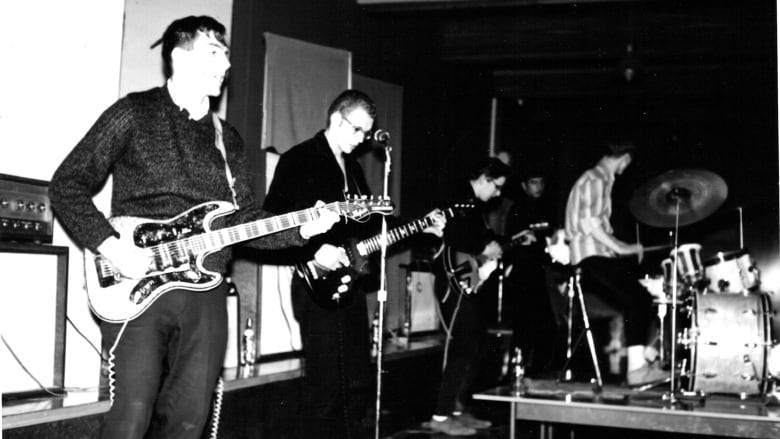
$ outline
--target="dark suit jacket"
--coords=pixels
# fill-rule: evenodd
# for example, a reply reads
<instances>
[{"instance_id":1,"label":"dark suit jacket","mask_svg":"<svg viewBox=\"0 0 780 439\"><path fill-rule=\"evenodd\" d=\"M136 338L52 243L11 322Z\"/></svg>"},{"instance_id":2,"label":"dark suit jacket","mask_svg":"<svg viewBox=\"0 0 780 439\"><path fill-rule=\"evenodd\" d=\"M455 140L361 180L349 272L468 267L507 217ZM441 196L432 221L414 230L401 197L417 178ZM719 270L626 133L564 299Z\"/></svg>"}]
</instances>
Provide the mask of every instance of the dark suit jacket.
<instances>
[{"instance_id":1,"label":"dark suit jacket","mask_svg":"<svg viewBox=\"0 0 780 439\"><path fill-rule=\"evenodd\" d=\"M276 214L303 209L314 206L318 199L327 203L345 200L344 185L344 177L324 135L324 131L320 131L314 137L295 146L282 155L277 165L274 176L264 203L264 209ZM295 257L309 260L321 244L325 242L340 245L350 238L364 237L377 229L376 224L368 225L349 220L343 221L326 233L312 238L309 244L295 253ZM345 155L346 177L350 195L371 195L360 164L351 156Z\"/></svg>"}]
</instances>

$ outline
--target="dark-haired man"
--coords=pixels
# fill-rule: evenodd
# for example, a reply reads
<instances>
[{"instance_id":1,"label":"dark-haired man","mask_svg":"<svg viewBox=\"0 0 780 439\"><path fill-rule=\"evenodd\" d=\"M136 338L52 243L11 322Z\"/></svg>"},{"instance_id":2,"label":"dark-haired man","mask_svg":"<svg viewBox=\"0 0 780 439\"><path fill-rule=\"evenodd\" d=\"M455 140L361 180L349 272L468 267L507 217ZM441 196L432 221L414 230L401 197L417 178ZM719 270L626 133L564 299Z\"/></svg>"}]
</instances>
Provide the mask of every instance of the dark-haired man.
<instances>
[{"instance_id":1,"label":"dark-haired man","mask_svg":"<svg viewBox=\"0 0 780 439\"><path fill-rule=\"evenodd\" d=\"M490 427L491 423L474 417L467 409L479 362L484 354L487 337L487 323L475 297L467 296L465 286L476 287L480 280L485 280L503 253L495 232L487 226L487 202L499 196L509 174L510 168L497 158L489 158L472 165L466 176L459 181L444 181L443 206L458 203L474 204L476 208L469 214L450 219L444 232L445 251L441 257L446 259L441 272L437 273L435 288L447 334L447 345L443 361L444 365L435 412L430 420L425 425L435 431L455 436L466 436L475 435L478 429ZM487 260L480 268L480 274L465 281L455 267L473 260ZM466 258L462 262L458 254Z\"/></svg>"},{"instance_id":2,"label":"dark-haired man","mask_svg":"<svg viewBox=\"0 0 780 439\"><path fill-rule=\"evenodd\" d=\"M638 282L637 264L619 256L640 254L644 251L641 243L629 244L615 237L611 223L612 203L611 195L616 176L621 175L632 162L635 146L629 142L608 143L608 151L595 166L581 175L570 192L566 209L565 231L570 242L571 264L582 269L582 288L596 294L622 312L625 322L627 353L627 381L629 385L639 385L663 379L665 375L656 362L657 349L646 345L652 319L652 297Z\"/></svg>"},{"instance_id":3,"label":"dark-haired man","mask_svg":"<svg viewBox=\"0 0 780 439\"><path fill-rule=\"evenodd\" d=\"M244 145L237 131L212 113L209 99L219 95L230 64L224 26L209 16L191 16L173 21L164 32L162 54L168 79L164 86L125 96L106 110L61 164L52 178L50 192L56 215L75 240L93 252L101 254L127 280L144 278L150 264L141 250L119 234L95 206L92 197L109 175L113 174L112 215L166 220L202 203L218 200L230 201L238 211L226 218L225 225L241 224L267 216L255 203L245 165ZM143 313L122 323L101 322L103 346L109 353L111 408L106 416L101 433L102 438L200 438L210 410L212 397L223 362L227 337L226 296L227 287L223 281L210 290L194 292L186 289L173 289L158 297ZM279 248L306 243L304 238L327 231L339 217L322 209L320 219L300 227L248 243L256 248ZM229 248L205 257L205 269L224 274L230 257Z\"/></svg>"}]
</instances>

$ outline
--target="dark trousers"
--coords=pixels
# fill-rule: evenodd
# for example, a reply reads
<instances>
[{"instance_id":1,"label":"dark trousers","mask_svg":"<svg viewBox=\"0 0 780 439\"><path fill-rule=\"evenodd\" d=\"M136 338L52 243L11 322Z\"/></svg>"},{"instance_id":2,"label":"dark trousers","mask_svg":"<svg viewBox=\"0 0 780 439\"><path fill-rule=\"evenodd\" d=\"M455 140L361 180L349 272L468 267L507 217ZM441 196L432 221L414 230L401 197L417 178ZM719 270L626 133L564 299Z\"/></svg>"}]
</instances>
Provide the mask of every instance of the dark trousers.
<instances>
[{"instance_id":1,"label":"dark trousers","mask_svg":"<svg viewBox=\"0 0 780 439\"><path fill-rule=\"evenodd\" d=\"M338 303L325 296L319 296L309 291L301 279L294 275L291 288L292 300L295 316L300 325L304 356L303 416L299 425L302 438L363 438L363 422L367 412L371 385L370 362L370 335L365 294L359 291L349 291Z\"/></svg>"},{"instance_id":2,"label":"dark trousers","mask_svg":"<svg viewBox=\"0 0 780 439\"><path fill-rule=\"evenodd\" d=\"M553 371L565 351L561 343L562 333L557 322L556 315L564 304L558 291L550 265L544 265L536 259L527 258L514 261L512 273L504 281L505 310L506 318L512 323L513 335L513 345L521 348L527 376Z\"/></svg>"},{"instance_id":3,"label":"dark trousers","mask_svg":"<svg viewBox=\"0 0 780 439\"><path fill-rule=\"evenodd\" d=\"M624 258L612 258L592 256L581 261L579 266L582 270L581 285L583 290L600 297L623 314L625 325L626 342L628 346L637 345L643 345L647 344L652 318L652 297L646 289L637 282L640 278L637 265L631 260Z\"/></svg>"},{"instance_id":4,"label":"dark trousers","mask_svg":"<svg viewBox=\"0 0 780 439\"><path fill-rule=\"evenodd\" d=\"M470 398L472 385L478 373L478 365L486 352L487 338L487 326L475 297L462 296L454 289L447 296L448 282L444 273L438 273L436 280L436 292L443 318L450 330L449 345L446 350L446 365L443 370L435 414L448 417L453 411L462 410Z\"/></svg>"},{"instance_id":5,"label":"dark trousers","mask_svg":"<svg viewBox=\"0 0 780 439\"><path fill-rule=\"evenodd\" d=\"M223 362L227 338L227 320L225 300L227 287L224 283L208 292L173 290L165 293L142 314L128 323L114 352L115 388L115 399L103 422L101 438L200 438L212 405L212 397ZM106 352L113 344L123 324L101 323L103 346Z\"/></svg>"}]
</instances>

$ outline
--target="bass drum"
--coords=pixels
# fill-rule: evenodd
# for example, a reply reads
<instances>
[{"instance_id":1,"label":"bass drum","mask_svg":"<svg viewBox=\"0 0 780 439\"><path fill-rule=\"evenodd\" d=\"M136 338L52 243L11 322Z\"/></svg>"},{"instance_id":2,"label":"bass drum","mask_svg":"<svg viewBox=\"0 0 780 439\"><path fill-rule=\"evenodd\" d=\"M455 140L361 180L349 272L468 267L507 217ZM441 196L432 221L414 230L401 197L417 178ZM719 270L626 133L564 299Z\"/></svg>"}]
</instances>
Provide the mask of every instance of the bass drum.
<instances>
[{"instance_id":1,"label":"bass drum","mask_svg":"<svg viewBox=\"0 0 780 439\"><path fill-rule=\"evenodd\" d=\"M683 347L689 350L688 361L689 371L684 364L681 376L688 383L682 383L683 387L692 392L735 394L745 396L766 393L768 385L767 357L771 343L771 302L766 294L733 295L697 293L694 297L691 312L691 327L685 329L680 339Z\"/></svg>"}]
</instances>

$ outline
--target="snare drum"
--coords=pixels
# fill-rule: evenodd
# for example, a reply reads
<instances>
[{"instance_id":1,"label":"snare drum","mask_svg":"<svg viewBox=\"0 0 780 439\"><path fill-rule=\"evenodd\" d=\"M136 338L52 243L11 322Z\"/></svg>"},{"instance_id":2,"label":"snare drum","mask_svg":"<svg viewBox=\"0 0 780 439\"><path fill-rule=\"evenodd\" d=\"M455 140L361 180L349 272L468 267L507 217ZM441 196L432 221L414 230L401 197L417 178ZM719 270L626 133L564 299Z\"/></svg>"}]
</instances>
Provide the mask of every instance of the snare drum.
<instances>
[{"instance_id":1,"label":"snare drum","mask_svg":"<svg viewBox=\"0 0 780 439\"><path fill-rule=\"evenodd\" d=\"M770 331L771 305L766 294L732 295L697 293L693 303L690 328L685 329L680 341L689 351L689 364L683 367L681 376L688 380L687 387L690 391L710 393L725 393L743 395L761 394L766 392L768 383L767 356L771 343Z\"/></svg>"},{"instance_id":2,"label":"snare drum","mask_svg":"<svg viewBox=\"0 0 780 439\"><path fill-rule=\"evenodd\" d=\"M670 252L670 257L673 261L676 252L677 260L678 273L682 281L693 283L698 280L700 280L703 274L700 255L701 249L701 245L695 243L679 245L677 249Z\"/></svg>"},{"instance_id":3,"label":"snare drum","mask_svg":"<svg viewBox=\"0 0 780 439\"><path fill-rule=\"evenodd\" d=\"M705 276L709 281L709 287L711 291L723 293L739 293L753 289L759 285L759 271L752 259L746 250L739 250L741 251L726 253L718 252L715 258L705 262Z\"/></svg>"}]
</instances>

